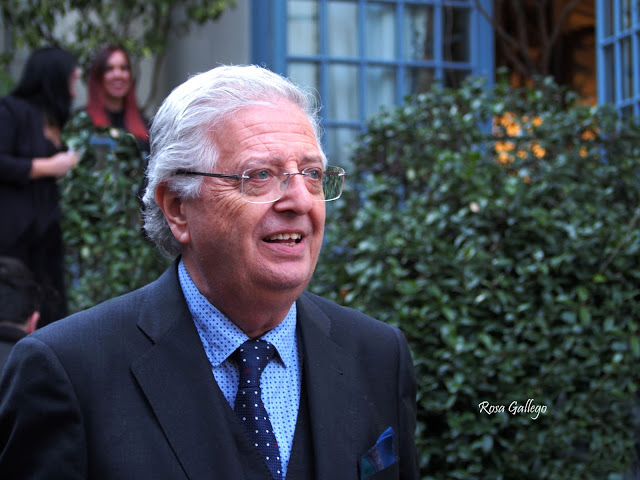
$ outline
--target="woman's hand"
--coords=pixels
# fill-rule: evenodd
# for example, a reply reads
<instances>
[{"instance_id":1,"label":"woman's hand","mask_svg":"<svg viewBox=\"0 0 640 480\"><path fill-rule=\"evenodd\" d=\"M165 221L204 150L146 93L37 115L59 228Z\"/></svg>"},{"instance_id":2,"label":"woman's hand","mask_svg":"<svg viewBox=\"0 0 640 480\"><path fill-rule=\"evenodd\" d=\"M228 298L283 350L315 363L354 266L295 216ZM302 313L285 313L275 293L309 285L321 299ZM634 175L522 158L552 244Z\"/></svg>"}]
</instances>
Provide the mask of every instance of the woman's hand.
<instances>
[{"instance_id":1,"label":"woman's hand","mask_svg":"<svg viewBox=\"0 0 640 480\"><path fill-rule=\"evenodd\" d=\"M79 152L68 151L66 152L60 152L48 158L33 158L30 176L33 179L44 177L62 177L78 163L79 157Z\"/></svg>"}]
</instances>

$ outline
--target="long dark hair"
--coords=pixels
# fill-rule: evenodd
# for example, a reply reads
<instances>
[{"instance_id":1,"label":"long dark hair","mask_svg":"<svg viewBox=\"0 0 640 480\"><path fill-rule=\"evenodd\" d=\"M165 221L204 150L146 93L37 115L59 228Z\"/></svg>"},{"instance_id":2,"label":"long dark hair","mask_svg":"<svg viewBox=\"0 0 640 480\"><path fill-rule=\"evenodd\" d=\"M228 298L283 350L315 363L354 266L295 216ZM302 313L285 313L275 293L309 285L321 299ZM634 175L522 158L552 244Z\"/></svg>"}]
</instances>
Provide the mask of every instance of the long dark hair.
<instances>
[{"instance_id":1,"label":"long dark hair","mask_svg":"<svg viewBox=\"0 0 640 480\"><path fill-rule=\"evenodd\" d=\"M105 107L105 97L103 83L109 57L115 52L119 51L123 53L131 71L131 61L128 53L122 45L107 45L98 51L95 56L89 72L88 83L88 101L86 109L94 124L101 127L110 126ZM135 80L131 72L131 81L130 88L124 100L124 119L125 129L141 140L148 141L149 137L149 133L138 106L135 91Z\"/></svg>"},{"instance_id":2,"label":"long dark hair","mask_svg":"<svg viewBox=\"0 0 640 480\"><path fill-rule=\"evenodd\" d=\"M73 54L59 47L45 47L33 51L28 59L18 83L11 93L12 96L22 98L40 109L48 123L63 127L69 118L72 104L69 81L72 74L77 65L77 59Z\"/></svg>"}]
</instances>

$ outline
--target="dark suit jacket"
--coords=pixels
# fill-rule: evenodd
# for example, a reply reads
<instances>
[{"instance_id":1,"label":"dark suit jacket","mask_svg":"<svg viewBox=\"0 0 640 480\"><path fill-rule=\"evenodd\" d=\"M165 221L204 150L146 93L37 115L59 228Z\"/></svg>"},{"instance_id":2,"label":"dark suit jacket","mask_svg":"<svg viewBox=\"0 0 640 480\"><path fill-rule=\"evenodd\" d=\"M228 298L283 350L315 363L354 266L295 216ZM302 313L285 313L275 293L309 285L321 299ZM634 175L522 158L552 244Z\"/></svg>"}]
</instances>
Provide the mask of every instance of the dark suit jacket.
<instances>
[{"instance_id":1,"label":"dark suit jacket","mask_svg":"<svg viewBox=\"0 0 640 480\"><path fill-rule=\"evenodd\" d=\"M57 322L28 336L14 347L0 382L0 477L27 479L226 479L233 480L265 478L251 470L251 453L238 447L249 443L238 421L229 421L231 409L218 387L182 293L175 263L159 280L139 290ZM396 432L395 449L400 461L370 479L418 479L417 458L413 439L416 413L416 384L408 346L399 330L305 292L297 302L299 333L304 353L303 374L307 395L316 479L343 480L359 478L358 461L388 426Z\"/></svg>"},{"instance_id":2,"label":"dark suit jacket","mask_svg":"<svg viewBox=\"0 0 640 480\"><path fill-rule=\"evenodd\" d=\"M24 100L8 96L0 99L0 218L2 222L3 230L0 236L0 252L5 252L11 249L17 240L24 236L25 231L31 229L27 239L35 243L39 241L38 236L46 231L53 222L58 222L60 217L59 204L59 193L55 178L42 178L34 180L29 179L32 159L50 157L59 150L43 135L42 115L38 109Z\"/></svg>"}]
</instances>

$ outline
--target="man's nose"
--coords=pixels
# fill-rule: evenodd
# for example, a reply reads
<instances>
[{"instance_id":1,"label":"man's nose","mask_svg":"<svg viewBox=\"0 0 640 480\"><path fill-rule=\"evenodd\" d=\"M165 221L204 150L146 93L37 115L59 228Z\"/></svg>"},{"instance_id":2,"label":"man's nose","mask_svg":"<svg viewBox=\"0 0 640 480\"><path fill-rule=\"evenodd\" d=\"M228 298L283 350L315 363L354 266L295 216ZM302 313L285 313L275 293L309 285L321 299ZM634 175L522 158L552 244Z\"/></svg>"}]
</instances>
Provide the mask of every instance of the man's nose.
<instances>
[{"instance_id":1,"label":"man's nose","mask_svg":"<svg viewBox=\"0 0 640 480\"><path fill-rule=\"evenodd\" d=\"M281 198L276 202L278 208L294 210L304 214L309 211L313 205L314 201L313 195L306 186L305 178L303 174L299 172L295 172L288 175L285 181L285 189Z\"/></svg>"}]
</instances>

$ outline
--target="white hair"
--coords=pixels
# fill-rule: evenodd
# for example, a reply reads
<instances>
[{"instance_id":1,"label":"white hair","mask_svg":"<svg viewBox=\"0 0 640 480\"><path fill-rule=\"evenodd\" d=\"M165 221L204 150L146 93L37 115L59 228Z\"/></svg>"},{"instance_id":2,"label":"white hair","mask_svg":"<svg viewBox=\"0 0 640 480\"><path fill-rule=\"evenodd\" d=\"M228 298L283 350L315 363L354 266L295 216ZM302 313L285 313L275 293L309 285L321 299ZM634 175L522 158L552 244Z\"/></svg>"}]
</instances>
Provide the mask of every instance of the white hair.
<instances>
[{"instance_id":1,"label":"white hair","mask_svg":"<svg viewBox=\"0 0 640 480\"><path fill-rule=\"evenodd\" d=\"M155 196L156 187L163 182L181 198L194 198L199 195L203 177L197 176L176 176L175 171L182 170L209 172L213 170L219 158L219 149L211 132L223 126L223 121L230 115L250 106L279 104L282 100L289 101L300 108L307 116L315 133L317 145L326 164L326 159L320 142L321 130L318 107L314 96L295 85L289 80L264 68L253 65L243 66L220 66L193 76L172 91L162 104L154 118L150 132L151 144L151 153L146 175L148 181L144 197L144 228L147 235L164 255L174 258L181 253L181 246L172 233L162 211L156 203Z\"/></svg>"}]
</instances>

